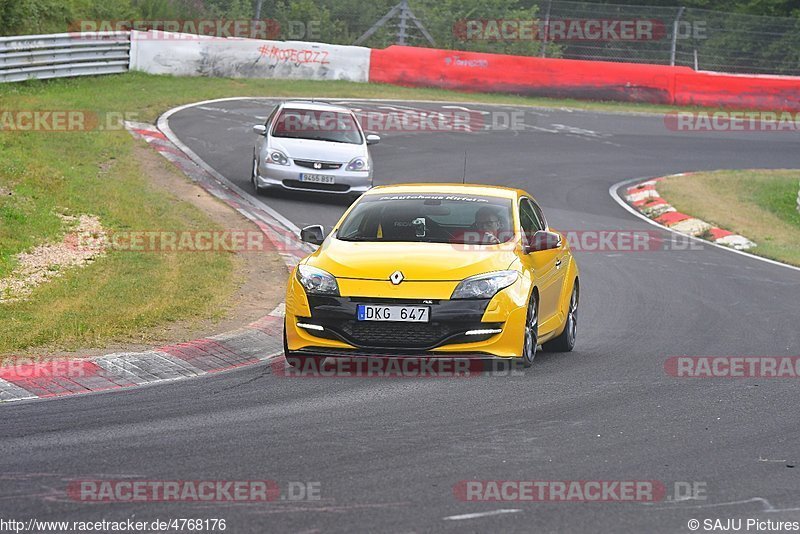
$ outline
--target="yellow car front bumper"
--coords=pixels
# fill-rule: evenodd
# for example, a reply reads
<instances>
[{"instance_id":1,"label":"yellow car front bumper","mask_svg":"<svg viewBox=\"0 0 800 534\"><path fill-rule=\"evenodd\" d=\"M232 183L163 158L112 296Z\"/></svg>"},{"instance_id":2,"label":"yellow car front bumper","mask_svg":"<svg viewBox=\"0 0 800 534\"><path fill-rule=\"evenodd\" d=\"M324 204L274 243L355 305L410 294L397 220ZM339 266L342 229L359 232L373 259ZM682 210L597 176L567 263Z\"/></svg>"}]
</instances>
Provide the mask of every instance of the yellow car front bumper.
<instances>
[{"instance_id":1,"label":"yellow car front bumper","mask_svg":"<svg viewBox=\"0 0 800 534\"><path fill-rule=\"evenodd\" d=\"M376 356L399 355L434 357L488 357L511 358L521 356L530 287L529 281L522 276L513 284L490 299L480 300L449 300L458 282L448 281L405 282L395 286L388 281L339 279L340 297L308 295L293 274L287 288L286 311L286 341L289 352L325 356ZM357 304L380 304L430 306L430 321L426 323L393 323L356 321ZM477 330L492 330L499 329L500 333L466 334Z\"/></svg>"}]
</instances>

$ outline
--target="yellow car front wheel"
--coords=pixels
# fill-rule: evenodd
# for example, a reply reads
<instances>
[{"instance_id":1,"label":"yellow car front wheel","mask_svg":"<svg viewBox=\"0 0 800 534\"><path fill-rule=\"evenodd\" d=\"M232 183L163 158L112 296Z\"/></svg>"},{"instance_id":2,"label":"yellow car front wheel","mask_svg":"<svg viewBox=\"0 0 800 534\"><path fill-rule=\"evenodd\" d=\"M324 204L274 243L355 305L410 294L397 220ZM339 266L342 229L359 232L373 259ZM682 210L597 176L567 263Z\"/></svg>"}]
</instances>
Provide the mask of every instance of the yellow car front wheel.
<instances>
[{"instance_id":1,"label":"yellow car front wheel","mask_svg":"<svg viewBox=\"0 0 800 534\"><path fill-rule=\"evenodd\" d=\"M529 303L524 331L523 352L519 361L520 365L525 368L531 367L535 358L538 344L538 297L536 292L534 291L531 296Z\"/></svg>"}]
</instances>

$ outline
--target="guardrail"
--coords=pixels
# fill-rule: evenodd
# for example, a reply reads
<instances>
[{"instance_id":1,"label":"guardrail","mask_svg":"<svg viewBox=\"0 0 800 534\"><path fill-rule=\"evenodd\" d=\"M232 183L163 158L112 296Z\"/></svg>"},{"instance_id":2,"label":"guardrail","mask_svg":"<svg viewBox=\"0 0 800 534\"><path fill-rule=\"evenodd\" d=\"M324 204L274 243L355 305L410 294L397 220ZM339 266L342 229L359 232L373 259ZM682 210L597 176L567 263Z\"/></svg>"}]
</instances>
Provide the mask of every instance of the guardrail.
<instances>
[{"instance_id":1,"label":"guardrail","mask_svg":"<svg viewBox=\"0 0 800 534\"><path fill-rule=\"evenodd\" d=\"M120 73L127 72L129 68L131 43L130 32L99 32L97 33L66 33L62 34L0 37L0 82L14 82L32 79L42 79Z\"/></svg>"}]
</instances>

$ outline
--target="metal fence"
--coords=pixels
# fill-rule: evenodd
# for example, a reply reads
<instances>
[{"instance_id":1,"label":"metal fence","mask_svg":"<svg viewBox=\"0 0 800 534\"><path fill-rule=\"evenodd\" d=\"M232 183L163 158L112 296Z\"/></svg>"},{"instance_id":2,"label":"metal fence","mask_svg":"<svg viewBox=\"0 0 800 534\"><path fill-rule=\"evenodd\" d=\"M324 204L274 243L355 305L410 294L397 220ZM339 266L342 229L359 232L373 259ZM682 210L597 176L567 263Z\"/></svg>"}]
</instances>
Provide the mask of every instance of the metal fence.
<instances>
[{"instance_id":1,"label":"metal fence","mask_svg":"<svg viewBox=\"0 0 800 534\"><path fill-rule=\"evenodd\" d=\"M484 5L471 1L409 0L395 4L396 0L374 0L362 11L347 18L347 32L341 34L340 44L354 44L354 36L360 36L359 44L375 48L396 44L463 50L563 58L681 65L703 70L739 73L800 75L800 18L756 16L692 8L624 5L564 0L537 0L515 3L513 7L500 8L503 2L491 2ZM613 32L593 40L586 30L614 22L652 24L653 34L614 38ZM513 35L516 22L521 25L532 21L535 31L524 36ZM337 7L324 0L314 0L320 7L336 14ZM511 35L503 35L503 27L498 25L510 21ZM386 20L380 16L389 13L394 10Z\"/></svg>"},{"instance_id":2,"label":"metal fence","mask_svg":"<svg viewBox=\"0 0 800 534\"><path fill-rule=\"evenodd\" d=\"M628 41L595 42L565 41L560 57L571 58L684 65L703 70L712 70L726 72L800 74L800 18L784 18L747 15L701 9L601 4L558 0L537 0L540 13L554 19L606 19L655 21L664 33L651 39L636 39Z\"/></svg>"},{"instance_id":3,"label":"metal fence","mask_svg":"<svg viewBox=\"0 0 800 534\"><path fill-rule=\"evenodd\" d=\"M129 32L108 32L89 34L62 34L4 37L0 38L0 82L13 82L31 79L41 79L119 73L128 71L131 45Z\"/></svg>"}]
</instances>

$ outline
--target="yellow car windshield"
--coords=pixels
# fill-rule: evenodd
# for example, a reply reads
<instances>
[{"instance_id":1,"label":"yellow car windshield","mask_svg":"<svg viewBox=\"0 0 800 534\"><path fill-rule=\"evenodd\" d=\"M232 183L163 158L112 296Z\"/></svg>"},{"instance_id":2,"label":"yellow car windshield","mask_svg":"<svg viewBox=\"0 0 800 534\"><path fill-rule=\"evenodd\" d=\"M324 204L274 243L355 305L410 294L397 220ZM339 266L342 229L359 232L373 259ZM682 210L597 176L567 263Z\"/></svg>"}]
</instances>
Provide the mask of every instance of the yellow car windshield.
<instances>
[{"instance_id":1,"label":"yellow car windshield","mask_svg":"<svg viewBox=\"0 0 800 534\"><path fill-rule=\"evenodd\" d=\"M398 242L432 242L466 244L496 244L510 241L514 236L511 199L487 196L425 193L421 194L406 194L368 195L362 198L343 222L336 235L337 239L348 241Z\"/></svg>"}]
</instances>

